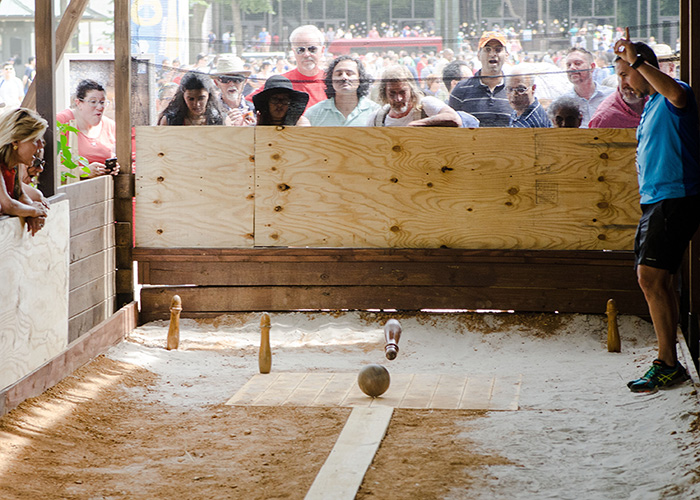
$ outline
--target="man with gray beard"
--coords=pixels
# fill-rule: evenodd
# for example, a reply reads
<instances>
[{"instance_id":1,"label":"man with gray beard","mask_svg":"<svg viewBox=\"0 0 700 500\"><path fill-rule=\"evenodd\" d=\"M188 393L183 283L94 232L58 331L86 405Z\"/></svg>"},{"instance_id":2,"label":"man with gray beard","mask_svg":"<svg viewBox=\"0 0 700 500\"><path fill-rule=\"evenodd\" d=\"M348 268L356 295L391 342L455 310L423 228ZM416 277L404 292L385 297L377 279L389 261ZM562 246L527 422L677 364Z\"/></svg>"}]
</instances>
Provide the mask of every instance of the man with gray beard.
<instances>
[{"instance_id":1,"label":"man with gray beard","mask_svg":"<svg viewBox=\"0 0 700 500\"><path fill-rule=\"evenodd\" d=\"M639 125L646 98L637 96L627 82L620 81L618 85L617 91L608 96L601 104L592 118L589 124L589 128L635 128ZM615 60L615 68L616 74L625 73L629 73L629 64L622 59Z\"/></svg>"}]
</instances>

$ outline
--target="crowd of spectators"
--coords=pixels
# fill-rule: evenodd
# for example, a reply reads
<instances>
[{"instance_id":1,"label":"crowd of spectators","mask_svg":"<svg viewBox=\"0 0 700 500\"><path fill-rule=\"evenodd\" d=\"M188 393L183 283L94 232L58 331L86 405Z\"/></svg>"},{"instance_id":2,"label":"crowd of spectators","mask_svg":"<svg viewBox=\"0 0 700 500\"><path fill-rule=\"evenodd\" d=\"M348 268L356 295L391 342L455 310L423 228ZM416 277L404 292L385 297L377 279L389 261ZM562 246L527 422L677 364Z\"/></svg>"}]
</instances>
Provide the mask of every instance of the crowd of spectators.
<instances>
[{"instance_id":1,"label":"crowd of spectators","mask_svg":"<svg viewBox=\"0 0 700 500\"><path fill-rule=\"evenodd\" d=\"M336 57L328 49L333 40L340 37L412 37L432 34L432 27L358 24L325 29L307 25L295 29L290 36L291 50L287 53L271 53L269 58L251 57L246 59L233 54L201 53L190 67L182 67L177 60L163 62L159 74L158 123L162 123L163 102L161 94L172 92L187 72L206 74L202 79L210 79L218 101L229 114L228 124L240 126L255 125L258 114L254 109L254 95L264 89L265 83L271 76L282 75L290 81L294 89L309 95L305 117L312 126L372 126L377 124L367 118L383 106L390 108L383 85L386 78L396 80L397 66L403 68L414 82L408 82L411 93L419 93L415 112L435 109L435 101L448 105L461 119L460 126L501 127L589 127L591 122L597 127L637 127L644 103L630 88L619 87L613 45L622 35L622 30L603 25L595 28L558 26L555 21L548 30L562 32L568 37L569 48L531 53L523 50L520 41L525 35L530 36L546 31L543 26L535 25L518 30L514 27L484 31L476 34L473 26L462 25L456 50L445 48L439 52L411 52L407 50L371 51ZM649 40L668 74L676 76L674 51L668 46ZM559 117L549 109L552 102L565 97L568 108L576 104L581 121ZM257 43L253 49L268 52L276 39L264 28L256 37ZM389 111L389 123L396 113ZM296 120L296 124L305 124L307 120ZM216 47L216 40L211 40L210 47Z\"/></svg>"}]
</instances>

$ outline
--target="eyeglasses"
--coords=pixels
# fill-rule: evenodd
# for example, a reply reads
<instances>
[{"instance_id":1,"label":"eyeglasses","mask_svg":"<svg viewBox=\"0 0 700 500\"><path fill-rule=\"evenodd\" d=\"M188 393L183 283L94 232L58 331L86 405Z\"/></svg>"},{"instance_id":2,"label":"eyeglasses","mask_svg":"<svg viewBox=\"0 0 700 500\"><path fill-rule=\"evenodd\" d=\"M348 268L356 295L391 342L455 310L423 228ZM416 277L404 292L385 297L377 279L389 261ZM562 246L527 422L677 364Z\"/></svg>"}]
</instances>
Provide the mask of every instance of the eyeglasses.
<instances>
[{"instance_id":1,"label":"eyeglasses","mask_svg":"<svg viewBox=\"0 0 700 500\"><path fill-rule=\"evenodd\" d=\"M294 49L296 53L300 55L307 51L311 54L315 54L319 49L319 47L317 46L310 46L308 47L297 47Z\"/></svg>"},{"instance_id":2,"label":"eyeglasses","mask_svg":"<svg viewBox=\"0 0 700 500\"><path fill-rule=\"evenodd\" d=\"M242 76L219 76L218 79L222 84L236 83L237 84L242 82L246 79Z\"/></svg>"},{"instance_id":3,"label":"eyeglasses","mask_svg":"<svg viewBox=\"0 0 700 500\"><path fill-rule=\"evenodd\" d=\"M514 93L517 95L521 95L525 94L530 87L522 86L523 85L516 87L507 87L506 90L507 93Z\"/></svg>"},{"instance_id":4,"label":"eyeglasses","mask_svg":"<svg viewBox=\"0 0 700 500\"><path fill-rule=\"evenodd\" d=\"M269 100L269 104L274 105L284 105L288 106L291 102L290 98L286 97L271 97Z\"/></svg>"},{"instance_id":5,"label":"eyeglasses","mask_svg":"<svg viewBox=\"0 0 700 500\"><path fill-rule=\"evenodd\" d=\"M81 101L85 103L94 108L100 107L107 108L111 105L111 101L107 100L103 100L89 99L90 100L78 99Z\"/></svg>"}]
</instances>

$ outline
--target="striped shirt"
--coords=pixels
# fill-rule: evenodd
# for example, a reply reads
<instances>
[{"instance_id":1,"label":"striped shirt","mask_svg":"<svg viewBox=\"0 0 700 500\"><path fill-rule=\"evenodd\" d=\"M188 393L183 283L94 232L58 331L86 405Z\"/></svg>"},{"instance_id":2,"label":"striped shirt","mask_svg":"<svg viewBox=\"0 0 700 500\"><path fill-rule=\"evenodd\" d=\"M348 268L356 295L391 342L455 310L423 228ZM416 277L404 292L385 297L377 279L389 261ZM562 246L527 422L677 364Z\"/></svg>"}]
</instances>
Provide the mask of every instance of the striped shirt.
<instances>
[{"instance_id":1,"label":"striped shirt","mask_svg":"<svg viewBox=\"0 0 700 500\"><path fill-rule=\"evenodd\" d=\"M470 113L480 121L480 127L508 127L512 110L505 89L505 82L497 86L492 90L480 81L481 69L474 76L457 84L450 95L449 104L453 109Z\"/></svg>"},{"instance_id":2,"label":"striped shirt","mask_svg":"<svg viewBox=\"0 0 700 500\"><path fill-rule=\"evenodd\" d=\"M534 102L530 104L520 116L518 116L516 111L512 112L510 120L510 127L519 128L548 128L553 126L553 125L546 112L535 96Z\"/></svg>"}]
</instances>

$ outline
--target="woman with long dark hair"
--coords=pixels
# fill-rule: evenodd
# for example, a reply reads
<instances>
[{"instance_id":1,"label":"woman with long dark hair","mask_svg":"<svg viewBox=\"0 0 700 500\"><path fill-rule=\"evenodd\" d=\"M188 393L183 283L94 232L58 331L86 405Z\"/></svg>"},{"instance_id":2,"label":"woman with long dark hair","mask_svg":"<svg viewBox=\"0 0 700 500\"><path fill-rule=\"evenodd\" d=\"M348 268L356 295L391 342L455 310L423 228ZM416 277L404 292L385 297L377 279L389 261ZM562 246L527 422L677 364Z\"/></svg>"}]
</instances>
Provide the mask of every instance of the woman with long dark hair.
<instances>
[{"instance_id":1,"label":"woman with long dark hair","mask_svg":"<svg viewBox=\"0 0 700 500\"><path fill-rule=\"evenodd\" d=\"M171 101L161 114L158 121L158 125L229 125L230 121L222 109L215 85L209 76L200 72L190 71L183 76L180 82L179 87Z\"/></svg>"}]
</instances>

